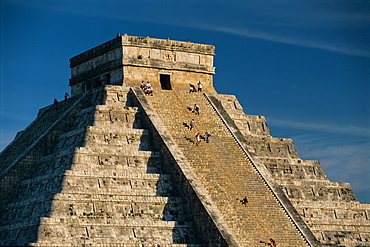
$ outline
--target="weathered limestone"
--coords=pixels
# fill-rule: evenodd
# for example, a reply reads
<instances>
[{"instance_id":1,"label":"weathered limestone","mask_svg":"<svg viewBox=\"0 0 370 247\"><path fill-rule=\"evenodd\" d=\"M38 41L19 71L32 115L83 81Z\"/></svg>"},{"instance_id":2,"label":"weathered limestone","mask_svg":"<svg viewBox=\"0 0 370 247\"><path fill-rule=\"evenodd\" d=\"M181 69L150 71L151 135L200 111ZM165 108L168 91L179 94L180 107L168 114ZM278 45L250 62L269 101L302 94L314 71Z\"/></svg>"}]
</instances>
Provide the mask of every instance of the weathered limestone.
<instances>
[{"instance_id":1,"label":"weathered limestone","mask_svg":"<svg viewBox=\"0 0 370 247\"><path fill-rule=\"evenodd\" d=\"M357 201L349 183L330 182L327 178L318 161L305 160L301 160L291 139L273 138L270 134L264 117L246 115L235 97L228 95L218 95L223 105L245 137L271 173L276 181L308 225L317 238L323 245L336 246L366 246L370 245L370 213L369 215L370 205L366 204L361 204Z\"/></svg>"},{"instance_id":2,"label":"weathered limestone","mask_svg":"<svg viewBox=\"0 0 370 247\"><path fill-rule=\"evenodd\" d=\"M72 77L69 82L72 88L72 95L78 95L92 88L107 84L116 85L138 86L143 81L149 81L154 89L180 89L185 90L189 89L189 84L194 84L202 80L204 90L214 92L213 83L213 75L215 70L213 66L214 46L196 43L157 39L148 37L138 37L118 34L116 38L101 45L74 57L70 61L70 66L72 70Z\"/></svg>"},{"instance_id":3,"label":"weathered limestone","mask_svg":"<svg viewBox=\"0 0 370 247\"><path fill-rule=\"evenodd\" d=\"M272 137L264 116L246 115L235 96L217 94L212 84L214 46L195 43L122 35L114 39L72 58L70 62L72 73L70 84L72 88L72 98L41 109L37 117L0 155L0 245L65 246L267 246L270 238L276 239L278 246L370 246L370 206L358 202L348 183L329 182L318 161L301 160L291 139ZM154 96L146 96L139 87L141 81L150 82L154 89ZM211 142L195 145L195 133L203 135L207 130L211 135ZM189 93L189 84L195 85L200 79L203 83L203 93ZM191 109L196 102L200 107L200 115L196 115ZM192 132L186 127L193 117L196 124ZM249 204L244 207L239 200L248 196Z\"/></svg>"},{"instance_id":4,"label":"weathered limestone","mask_svg":"<svg viewBox=\"0 0 370 247\"><path fill-rule=\"evenodd\" d=\"M37 159L32 165L35 170L33 174L28 174L29 178L25 179L18 185L19 189L11 191L13 200L2 204L1 210L0 245L22 245L27 244L31 246L100 245L107 244L124 246L144 244L158 244L170 246L174 244L193 244L198 247L203 242L198 236L197 231L184 208L185 204L174 188L172 176L163 172L163 162L162 155L154 150L148 129L141 129L144 125L139 109L127 105L127 89L120 86L119 90L105 89L96 90L90 93L104 95L82 110L78 111L64 119L64 124L71 126L69 131L57 135L50 154ZM100 102L108 104L94 106ZM40 154L43 147L38 147ZM126 95L119 99L118 95ZM88 121L81 121L82 117ZM87 124L82 127L81 122Z\"/></svg>"},{"instance_id":5,"label":"weathered limestone","mask_svg":"<svg viewBox=\"0 0 370 247\"><path fill-rule=\"evenodd\" d=\"M292 223L294 219L287 216L287 212L276 198L256 168L240 149L234 138L220 118L221 117L202 94L191 94L187 92L169 91L162 91L157 93L155 97L147 97L160 116L165 126L171 134L191 165L192 169L208 192L211 199L215 204L240 246L263 246L271 237L284 246L305 246L318 244L309 231L306 236L305 229L299 227L305 227L304 221ZM199 131L203 135L207 131L212 134L212 142L196 146L194 137ZM187 109L196 101L201 107L201 114L197 115ZM196 124L195 130L191 131L182 124L194 117ZM250 201L247 207L242 206L240 201L246 195ZM171 114L171 118L166 117Z\"/></svg>"}]
</instances>

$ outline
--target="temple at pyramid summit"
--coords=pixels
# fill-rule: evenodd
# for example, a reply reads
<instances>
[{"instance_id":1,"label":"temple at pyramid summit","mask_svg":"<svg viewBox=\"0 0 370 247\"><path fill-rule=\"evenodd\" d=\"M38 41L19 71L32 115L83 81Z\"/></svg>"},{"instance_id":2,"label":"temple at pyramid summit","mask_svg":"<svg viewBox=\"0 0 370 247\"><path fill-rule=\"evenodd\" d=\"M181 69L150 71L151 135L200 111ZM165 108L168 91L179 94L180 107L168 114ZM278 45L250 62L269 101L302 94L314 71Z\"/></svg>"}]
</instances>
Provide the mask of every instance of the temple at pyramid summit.
<instances>
[{"instance_id":1,"label":"temple at pyramid summit","mask_svg":"<svg viewBox=\"0 0 370 247\"><path fill-rule=\"evenodd\" d=\"M146 247L163 246L167 247L244 246L253 247L282 246L370 246L370 204L359 204L349 184L329 181L318 160L301 160L291 139L273 137L263 116L247 115L235 96L218 93L213 86L215 47L207 44L117 34L115 38L70 59L71 76L70 81L71 97L40 109L36 118L28 127L19 133L0 155L0 246L139 246Z\"/></svg>"}]
</instances>

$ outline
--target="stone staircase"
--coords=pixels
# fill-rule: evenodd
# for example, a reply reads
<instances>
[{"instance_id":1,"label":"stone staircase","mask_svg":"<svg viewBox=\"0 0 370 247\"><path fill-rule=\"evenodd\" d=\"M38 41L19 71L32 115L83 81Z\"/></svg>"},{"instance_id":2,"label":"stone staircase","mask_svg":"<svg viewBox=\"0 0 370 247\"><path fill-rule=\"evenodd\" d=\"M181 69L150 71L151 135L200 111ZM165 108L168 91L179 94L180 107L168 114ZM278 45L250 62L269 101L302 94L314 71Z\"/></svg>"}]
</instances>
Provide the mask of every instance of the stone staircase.
<instances>
[{"instance_id":1,"label":"stone staircase","mask_svg":"<svg viewBox=\"0 0 370 247\"><path fill-rule=\"evenodd\" d=\"M251 163L204 95L200 93L192 93L176 91L157 90L154 96L147 96L148 100L156 111L190 164L193 170L217 207L241 246L266 246L270 238L275 239L280 246L307 246L307 243L268 187L265 182ZM195 143L195 135L199 133L204 136L206 130L212 136L209 144L203 140L198 147ZM192 110L194 104L198 104L200 108L200 115L195 114ZM245 208L240 201L246 195L250 203ZM195 128L190 132L188 126L191 119L195 119Z\"/></svg>"},{"instance_id":2,"label":"stone staircase","mask_svg":"<svg viewBox=\"0 0 370 247\"><path fill-rule=\"evenodd\" d=\"M370 205L359 203L349 183L333 182L329 181L319 162L314 160L302 160L299 156L292 140L285 138L274 138L271 135L264 117L245 114L241 106L235 96L231 95L220 95L219 93L218 98L226 110L248 142L253 148L266 167L309 227L312 232L321 243L326 246L370 246Z\"/></svg>"},{"instance_id":3,"label":"stone staircase","mask_svg":"<svg viewBox=\"0 0 370 247\"><path fill-rule=\"evenodd\" d=\"M106 86L102 105L89 105L68 118L70 130L57 136L57 141L51 153L37 159L34 165L36 169L34 175L22 181L17 196L11 201L1 206L0 246L26 245L33 246L192 246L196 247L203 246L193 225L185 212L183 199L174 189L171 176L162 171L163 156L156 150L152 142L151 135L142 122L142 112L136 107L131 106L127 99L128 88L110 86Z\"/></svg>"}]
</instances>

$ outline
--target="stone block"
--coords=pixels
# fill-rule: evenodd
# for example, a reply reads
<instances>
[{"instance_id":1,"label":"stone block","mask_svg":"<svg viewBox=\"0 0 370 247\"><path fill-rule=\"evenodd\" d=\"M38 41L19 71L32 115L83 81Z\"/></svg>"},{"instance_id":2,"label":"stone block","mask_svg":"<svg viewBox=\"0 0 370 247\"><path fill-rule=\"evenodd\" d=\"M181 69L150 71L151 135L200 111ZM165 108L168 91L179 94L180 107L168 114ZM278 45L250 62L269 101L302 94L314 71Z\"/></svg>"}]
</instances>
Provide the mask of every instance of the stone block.
<instances>
[{"instance_id":1,"label":"stone block","mask_svg":"<svg viewBox=\"0 0 370 247\"><path fill-rule=\"evenodd\" d=\"M67 232L65 227L58 225L48 225L45 224L41 225L38 231L38 241L42 241L41 242L46 240L50 237L60 237L67 236Z\"/></svg>"},{"instance_id":2,"label":"stone block","mask_svg":"<svg viewBox=\"0 0 370 247\"><path fill-rule=\"evenodd\" d=\"M89 155L80 153L76 153L73 159L73 163L78 164L92 164L90 165L98 164L99 160L99 156L95 155Z\"/></svg>"},{"instance_id":3,"label":"stone block","mask_svg":"<svg viewBox=\"0 0 370 247\"><path fill-rule=\"evenodd\" d=\"M93 225L95 226L91 226L87 227L87 232L89 237L92 238L106 238L111 239L116 237L115 232L116 231L113 231L111 227L103 226L99 226Z\"/></svg>"},{"instance_id":4,"label":"stone block","mask_svg":"<svg viewBox=\"0 0 370 247\"><path fill-rule=\"evenodd\" d=\"M134 232L132 228L129 228L117 226L114 228L115 234L115 236L118 237L120 242L134 243L135 239L135 237Z\"/></svg>"},{"instance_id":5,"label":"stone block","mask_svg":"<svg viewBox=\"0 0 370 247\"><path fill-rule=\"evenodd\" d=\"M114 210L113 208L114 212L115 212L122 215L129 214L135 213L134 212L134 211L132 207L132 204L130 203L122 203L118 202L114 204Z\"/></svg>"},{"instance_id":6,"label":"stone block","mask_svg":"<svg viewBox=\"0 0 370 247\"><path fill-rule=\"evenodd\" d=\"M99 186L98 179L93 177L77 177L67 176L63 181L63 186L65 186L65 188L69 188L71 190L76 192L81 191L82 191L85 189L94 190L92 189L97 189ZM64 188L63 191L65 191Z\"/></svg>"},{"instance_id":7,"label":"stone block","mask_svg":"<svg viewBox=\"0 0 370 247\"><path fill-rule=\"evenodd\" d=\"M363 242L369 242L370 240L370 232L365 232L363 233L359 233L360 240Z\"/></svg>"},{"instance_id":8,"label":"stone block","mask_svg":"<svg viewBox=\"0 0 370 247\"><path fill-rule=\"evenodd\" d=\"M94 211L94 206L92 202L85 202L67 201L55 200L52 205L51 212L51 216L59 216L64 215L64 218L65 217L69 215L83 216L92 214Z\"/></svg>"},{"instance_id":9,"label":"stone block","mask_svg":"<svg viewBox=\"0 0 370 247\"><path fill-rule=\"evenodd\" d=\"M94 205L94 212L98 213L113 212L114 212L115 208L113 204L112 203L108 203L103 201L99 202L95 202L93 203Z\"/></svg>"}]
</instances>

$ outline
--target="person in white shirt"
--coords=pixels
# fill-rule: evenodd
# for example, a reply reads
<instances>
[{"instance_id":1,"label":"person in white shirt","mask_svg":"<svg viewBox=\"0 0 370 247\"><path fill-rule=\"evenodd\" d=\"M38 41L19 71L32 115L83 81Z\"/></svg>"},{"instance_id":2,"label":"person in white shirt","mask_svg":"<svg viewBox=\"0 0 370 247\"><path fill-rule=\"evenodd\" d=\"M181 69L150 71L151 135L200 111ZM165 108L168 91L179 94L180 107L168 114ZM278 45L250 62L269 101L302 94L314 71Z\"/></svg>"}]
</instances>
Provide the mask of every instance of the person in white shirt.
<instances>
[{"instance_id":1,"label":"person in white shirt","mask_svg":"<svg viewBox=\"0 0 370 247\"><path fill-rule=\"evenodd\" d=\"M198 84L198 92L202 92L202 82L200 81L196 84Z\"/></svg>"}]
</instances>

